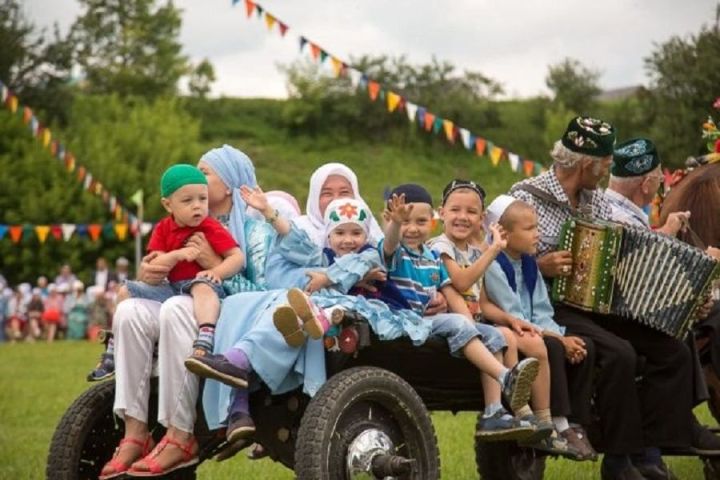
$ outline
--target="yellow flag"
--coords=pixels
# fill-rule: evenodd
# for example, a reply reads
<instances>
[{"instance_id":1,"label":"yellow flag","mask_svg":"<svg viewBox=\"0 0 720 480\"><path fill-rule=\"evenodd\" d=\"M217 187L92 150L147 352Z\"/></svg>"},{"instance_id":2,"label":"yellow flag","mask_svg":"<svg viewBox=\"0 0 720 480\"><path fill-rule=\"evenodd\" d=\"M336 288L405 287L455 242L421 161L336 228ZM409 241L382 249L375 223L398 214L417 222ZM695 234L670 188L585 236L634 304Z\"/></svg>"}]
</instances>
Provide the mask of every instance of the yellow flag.
<instances>
[{"instance_id":1,"label":"yellow flag","mask_svg":"<svg viewBox=\"0 0 720 480\"><path fill-rule=\"evenodd\" d=\"M501 158L503 150L500 147L494 146L491 152L490 153L491 163L492 161L493 166L497 166Z\"/></svg>"},{"instance_id":2,"label":"yellow flag","mask_svg":"<svg viewBox=\"0 0 720 480\"><path fill-rule=\"evenodd\" d=\"M9 108L12 113L16 113L18 106L18 99L16 96L12 95L9 99Z\"/></svg>"},{"instance_id":3,"label":"yellow flag","mask_svg":"<svg viewBox=\"0 0 720 480\"><path fill-rule=\"evenodd\" d=\"M455 129L454 124L452 121L448 120L444 120L443 123L444 130L447 138L449 142L454 143L455 139Z\"/></svg>"},{"instance_id":4,"label":"yellow flag","mask_svg":"<svg viewBox=\"0 0 720 480\"><path fill-rule=\"evenodd\" d=\"M47 238L50 231L50 226L46 225L38 225L36 226L35 227L35 231L38 238L39 239L41 244L44 244Z\"/></svg>"},{"instance_id":5,"label":"yellow flag","mask_svg":"<svg viewBox=\"0 0 720 480\"><path fill-rule=\"evenodd\" d=\"M51 138L51 133L48 127L43 130L42 139L42 143L43 147L47 147L50 143Z\"/></svg>"},{"instance_id":6,"label":"yellow flag","mask_svg":"<svg viewBox=\"0 0 720 480\"><path fill-rule=\"evenodd\" d=\"M276 22L276 18L267 12L265 15L265 19L268 29L271 30Z\"/></svg>"},{"instance_id":7,"label":"yellow flag","mask_svg":"<svg viewBox=\"0 0 720 480\"><path fill-rule=\"evenodd\" d=\"M118 239L121 241L124 241L127 235L128 227L128 225L124 223L118 223L114 225L114 230Z\"/></svg>"},{"instance_id":8,"label":"yellow flag","mask_svg":"<svg viewBox=\"0 0 720 480\"><path fill-rule=\"evenodd\" d=\"M393 112L397 107L400 101L401 97L395 93L388 90L387 95L387 104L388 110L389 112Z\"/></svg>"},{"instance_id":9,"label":"yellow flag","mask_svg":"<svg viewBox=\"0 0 720 480\"><path fill-rule=\"evenodd\" d=\"M335 57L331 57L331 61L335 76L338 77L342 74L343 65L342 61Z\"/></svg>"}]
</instances>

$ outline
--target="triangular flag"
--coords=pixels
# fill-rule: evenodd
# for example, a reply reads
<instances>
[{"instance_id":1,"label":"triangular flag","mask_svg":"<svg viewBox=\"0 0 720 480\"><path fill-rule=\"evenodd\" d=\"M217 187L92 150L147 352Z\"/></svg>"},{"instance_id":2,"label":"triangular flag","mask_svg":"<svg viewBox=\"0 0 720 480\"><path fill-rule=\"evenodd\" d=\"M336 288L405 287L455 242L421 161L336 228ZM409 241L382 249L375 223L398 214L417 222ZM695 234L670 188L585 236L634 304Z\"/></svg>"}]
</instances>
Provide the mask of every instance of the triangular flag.
<instances>
[{"instance_id":1,"label":"triangular flag","mask_svg":"<svg viewBox=\"0 0 720 480\"><path fill-rule=\"evenodd\" d=\"M143 197L144 199L143 191L142 189L138 189L130 198L130 199L135 205L139 206L143 204Z\"/></svg>"},{"instance_id":2,"label":"triangular flag","mask_svg":"<svg viewBox=\"0 0 720 480\"><path fill-rule=\"evenodd\" d=\"M526 177L528 177L532 176L534 169L534 162L530 160L525 159L524 161L523 159L523 171Z\"/></svg>"},{"instance_id":3,"label":"triangular flag","mask_svg":"<svg viewBox=\"0 0 720 480\"><path fill-rule=\"evenodd\" d=\"M392 113L397 107L401 99L401 97L395 93L391 91L388 91L387 96L387 107L389 112Z\"/></svg>"},{"instance_id":4,"label":"triangular flag","mask_svg":"<svg viewBox=\"0 0 720 480\"><path fill-rule=\"evenodd\" d=\"M434 123L433 122L432 130L434 134L438 134L443 127L444 120L441 118L436 116Z\"/></svg>"},{"instance_id":5,"label":"triangular flag","mask_svg":"<svg viewBox=\"0 0 720 480\"><path fill-rule=\"evenodd\" d=\"M121 221L123 218L124 212L123 214L123 209L118 205L117 204L114 210L115 220L117 221Z\"/></svg>"},{"instance_id":6,"label":"triangular flag","mask_svg":"<svg viewBox=\"0 0 720 480\"><path fill-rule=\"evenodd\" d=\"M489 148L491 161L493 165L493 166L497 166L501 158L503 152L502 148L496 146L492 146L492 148Z\"/></svg>"},{"instance_id":7,"label":"triangular flag","mask_svg":"<svg viewBox=\"0 0 720 480\"><path fill-rule=\"evenodd\" d=\"M418 107L417 112L417 121L420 126L424 128L425 124L426 113L426 109L423 107Z\"/></svg>"},{"instance_id":8,"label":"triangular flag","mask_svg":"<svg viewBox=\"0 0 720 480\"><path fill-rule=\"evenodd\" d=\"M127 235L128 229L128 225L124 223L116 223L114 226L114 230L118 240L123 241L125 240Z\"/></svg>"},{"instance_id":9,"label":"triangular flag","mask_svg":"<svg viewBox=\"0 0 720 480\"><path fill-rule=\"evenodd\" d=\"M276 22L276 18L270 14L266 12L265 17L266 24L269 30L273 30L272 29Z\"/></svg>"},{"instance_id":10,"label":"triangular flag","mask_svg":"<svg viewBox=\"0 0 720 480\"><path fill-rule=\"evenodd\" d=\"M358 84L358 86L362 89L366 88L368 84L369 79L368 78L364 73L361 73L360 78Z\"/></svg>"},{"instance_id":11,"label":"triangular flag","mask_svg":"<svg viewBox=\"0 0 720 480\"><path fill-rule=\"evenodd\" d=\"M339 77L342 73L344 66L342 61L335 57L331 57L332 66L336 77Z\"/></svg>"},{"instance_id":12,"label":"triangular flag","mask_svg":"<svg viewBox=\"0 0 720 480\"><path fill-rule=\"evenodd\" d=\"M86 173L86 169L84 166L80 166L77 170L77 177L78 181L82 182L84 180Z\"/></svg>"},{"instance_id":13,"label":"triangular flag","mask_svg":"<svg viewBox=\"0 0 720 480\"><path fill-rule=\"evenodd\" d=\"M246 9L247 17L250 18L253 12L255 7L255 3L253 1L249 0L245 0Z\"/></svg>"},{"instance_id":14,"label":"triangular flag","mask_svg":"<svg viewBox=\"0 0 720 480\"><path fill-rule=\"evenodd\" d=\"M321 53L321 48L315 44L314 43L310 43L312 57L317 61Z\"/></svg>"},{"instance_id":15,"label":"triangular flag","mask_svg":"<svg viewBox=\"0 0 720 480\"><path fill-rule=\"evenodd\" d=\"M154 225L150 222L143 222L140 229L142 236L144 236L148 235L151 231Z\"/></svg>"},{"instance_id":16,"label":"triangular flag","mask_svg":"<svg viewBox=\"0 0 720 480\"><path fill-rule=\"evenodd\" d=\"M380 89L380 84L375 81L370 80L369 82L368 80L368 89L369 95L371 100L374 101L377 99Z\"/></svg>"},{"instance_id":17,"label":"triangular flag","mask_svg":"<svg viewBox=\"0 0 720 480\"><path fill-rule=\"evenodd\" d=\"M87 236L88 231L87 226L88 225L82 224L77 224L75 227L75 231L76 235L80 237L84 237Z\"/></svg>"},{"instance_id":18,"label":"triangular flag","mask_svg":"<svg viewBox=\"0 0 720 480\"><path fill-rule=\"evenodd\" d=\"M424 127L427 132L431 131L433 127L435 120L435 115L429 112L425 112L424 119Z\"/></svg>"},{"instance_id":19,"label":"triangular flag","mask_svg":"<svg viewBox=\"0 0 720 480\"><path fill-rule=\"evenodd\" d=\"M443 127L447 138L450 143L454 143L455 139L455 127L453 122L449 120L444 120L443 123Z\"/></svg>"},{"instance_id":20,"label":"triangular flag","mask_svg":"<svg viewBox=\"0 0 720 480\"><path fill-rule=\"evenodd\" d=\"M304 36L300 36L299 39L299 45L301 54L305 46L308 42L306 38Z\"/></svg>"},{"instance_id":21,"label":"triangular flag","mask_svg":"<svg viewBox=\"0 0 720 480\"><path fill-rule=\"evenodd\" d=\"M415 122L417 115L418 106L417 105L407 101L405 103L407 117L410 122Z\"/></svg>"},{"instance_id":22,"label":"triangular flag","mask_svg":"<svg viewBox=\"0 0 720 480\"><path fill-rule=\"evenodd\" d=\"M511 168L513 172L517 172L519 167L520 161L520 156L514 153L510 152L508 153L508 157L510 164Z\"/></svg>"},{"instance_id":23,"label":"triangular flag","mask_svg":"<svg viewBox=\"0 0 720 480\"><path fill-rule=\"evenodd\" d=\"M13 225L9 227L10 235L11 240L16 244L19 242L22 237L23 231L23 226L21 225Z\"/></svg>"},{"instance_id":24,"label":"triangular flag","mask_svg":"<svg viewBox=\"0 0 720 480\"><path fill-rule=\"evenodd\" d=\"M62 235L65 242L69 241L69 240L76 229L76 225L72 224L63 224L61 225Z\"/></svg>"},{"instance_id":25,"label":"triangular flag","mask_svg":"<svg viewBox=\"0 0 720 480\"><path fill-rule=\"evenodd\" d=\"M18 106L18 99L16 96L12 95L8 98L8 105L9 109L13 114L16 113Z\"/></svg>"},{"instance_id":26,"label":"triangular flag","mask_svg":"<svg viewBox=\"0 0 720 480\"><path fill-rule=\"evenodd\" d=\"M69 173L70 172L74 171L75 167L75 159L74 155L70 152L66 152L65 159L65 166Z\"/></svg>"},{"instance_id":27,"label":"triangular flag","mask_svg":"<svg viewBox=\"0 0 720 480\"><path fill-rule=\"evenodd\" d=\"M255 6L258 18L261 18L263 14L264 10L263 9L260 5L256 4L255 5Z\"/></svg>"},{"instance_id":28,"label":"triangular flag","mask_svg":"<svg viewBox=\"0 0 720 480\"><path fill-rule=\"evenodd\" d=\"M326 59L327 59L329 55L326 51L321 49L320 52L320 63L324 63Z\"/></svg>"},{"instance_id":29,"label":"triangular flag","mask_svg":"<svg viewBox=\"0 0 720 480\"><path fill-rule=\"evenodd\" d=\"M36 117L34 116L33 116L30 122L30 129L32 133L33 136L36 136L39 128L39 123Z\"/></svg>"},{"instance_id":30,"label":"triangular flag","mask_svg":"<svg viewBox=\"0 0 720 480\"><path fill-rule=\"evenodd\" d=\"M467 150L472 149L474 145L470 142L470 138L471 136L470 131L466 129L461 127L458 131L463 145Z\"/></svg>"},{"instance_id":31,"label":"triangular flag","mask_svg":"<svg viewBox=\"0 0 720 480\"><path fill-rule=\"evenodd\" d=\"M62 230L60 226L61 225L52 225L50 229L51 234L56 240L60 240L62 237Z\"/></svg>"},{"instance_id":32,"label":"triangular flag","mask_svg":"<svg viewBox=\"0 0 720 480\"><path fill-rule=\"evenodd\" d=\"M477 154L478 155L483 155L485 150L486 144L486 140L481 138L477 138L475 142L475 146Z\"/></svg>"},{"instance_id":33,"label":"triangular flag","mask_svg":"<svg viewBox=\"0 0 720 480\"><path fill-rule=\"evenodd\" d=\"M289 28L288 25L287 25L282 22L278 21L279 29L282 37L284 37Z\"/></svg>"},{"instance_id":34,"label":"triangular flag","mask_svg":"<svg viewBox=\"0 0 720 480\"><path fill-rule=\"evenodd\" d=\"M91 173L87 173L83 184L85 190L89 190L91 187L93 183L93 178Z\"/></svg>"},{"instance_id":35,"label":"triangular flag","mask_svg":"<svg viewBox=\"0 0 720 480\"><path fill-rule=\"evenodd\" d=\"M44 244L50 231L50 226L46 225L39 225L35 226L35 232L41 244Z\"/></svg>"},{"instance_id":36,"label":"triangular flag","mask_svg":"<svg viewBox=\"0 0 720 480\"><path fill-rule=\"evenodd\" d=\"M50 143L51 137L51 133L49 128L45 128L43 132L42 139L42 143L43 147L47 147Z\"/></svg>"},{"instance_id":37,"label":"triangular flag","mask_svg":"<svg viewBox=\"0 0 720 480\"><path fill-rule=\"evenodd\" d=\"M536 175L540 175L540 174L545 172L546 170L543 165L538 162L535 162L535 169L534 174Z\"/></svg>"},{"instance_id":38,"label":"triangular flag","mask_svg":"<svg viewBox=\"0 0 720 480\"><path fill-rule=\"evenodd\" d=\"M52 140L52 141L50 144L50 152L52 156L55 156L57 152L58 146L58 141L56 140Z\"/></svg>"},{"instance_id":39,"label":"triangular flag","mask_svg":"<svg viewBox=\"0 0 720 480\"><path fill-rule=\"evenodd\" d=\"M352 68L348 68L349 75L350 79L352 85L356 87L359 86L362 78L362 73L356 69Z\"/></svg>"},{"instance_id":40,"label":"triangular flag","mask_svg":"<svg viewBox=\"0 0 720 480\"><path fill-rule=\"evenodd\" d=\"M103 227L99 224L89 224L87 227L88 232L90 236L93 241L97 241L100 235L102 228Z\"/></svg>"},{"instance_id":41,"label":"triangular flag","mask_svg":"<svg viewBox=\"0 0 720 480\"><path fill-rule=\"evenodd\" d=\"M7 232L8 230L8 226L6 225L0 225L0 240L2 240Z\"/></svg>"},{"instance_id":42,"label":"triangular flag","mask_svg":"<svg viewBox=\"0 0 720 480\"><path fill-rule=\"evenodd\" d=\"M32 110L28 107L26 105L23 109L23 118L22 120L24 124L28 124L32 118Z\"/></svg>"},{"instance_id":43,"label":"triangular flag","mask_svg":"<svg viewBox=\"0 0 720 480\"><path fill-rule=\"evenodd\" d=\"M58 148L57 152L56 157L58 160L63 160L65 155L65 149L63 145L62 144L58 144Z\"/></svg>"},{"instance_id":44,"label":"triangular flag","mask_svg":"<svg viewBox=\"0 0 720 480\"><path fill-rule=\"evenodd\" d=\"M5 103L7 98L8 93L8 89L4 86L6 85L0 83L0 102Z\"/></svg>"},{"instance_id":45,"label":"triangular flag","mask_svg":"<svg viewBox=\"0 0 720 480\"><path fill-rule=\"evenodd\" d=\"M108 239L112 239L116 237L113 223L107 223L103 225L101 230L102 234L102 238Z\"/></svg>"}]
</instances>

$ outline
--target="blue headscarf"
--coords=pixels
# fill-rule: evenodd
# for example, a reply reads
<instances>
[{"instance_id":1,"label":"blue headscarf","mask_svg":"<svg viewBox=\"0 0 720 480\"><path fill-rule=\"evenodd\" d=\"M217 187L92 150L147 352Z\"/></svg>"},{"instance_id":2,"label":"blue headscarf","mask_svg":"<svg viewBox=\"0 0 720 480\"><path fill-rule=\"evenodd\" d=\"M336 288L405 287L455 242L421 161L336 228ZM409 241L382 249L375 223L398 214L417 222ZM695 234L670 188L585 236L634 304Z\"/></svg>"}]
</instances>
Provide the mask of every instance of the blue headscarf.
<instances>
[{"instance_id":1,"label":"blue headscarf","mask_svg":"<svg viewBox=\"0 0 720 480\"><path fill-rule=\"evenodd\" d=\"M240 245L246 255L246 244L244 223L247 205L241 196L239 188L243 185L254 188L257 184L253 163L247 155L232 146L224 145L222 147L213 149L204 154L200 160L208 164L232 192L232 208L230 213L229 228L232 235Z\"/></svg>"}]
</instances>

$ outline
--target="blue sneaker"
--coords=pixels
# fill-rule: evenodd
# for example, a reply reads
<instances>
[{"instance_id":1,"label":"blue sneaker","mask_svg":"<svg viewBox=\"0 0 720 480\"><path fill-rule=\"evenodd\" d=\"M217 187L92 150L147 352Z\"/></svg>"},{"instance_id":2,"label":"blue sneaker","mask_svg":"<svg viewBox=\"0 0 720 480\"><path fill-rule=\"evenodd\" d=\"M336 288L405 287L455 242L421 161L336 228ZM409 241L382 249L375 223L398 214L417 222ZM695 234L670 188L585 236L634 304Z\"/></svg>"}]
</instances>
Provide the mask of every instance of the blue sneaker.
<instances>
[{"instance_id":1,"label":"blue sneaker","mask_svg":"<svg viewBox=\"0 0 720 480\"><path fill-rule=\"evenodd\" d=\"M114 360L114 354L102 353L100 361L95 368L95 369L90 372L87 377L87 381L94 382L106 380L114 377L115 373Z\"/></svg>"},{"instance_id":2,"label":"blue sneaker","mask_svg":"<svg viewBox=\"0 0 720 480\"><path fill-rule=\"evenodd\" d=\"M203 355L193 355L186 359L184 363L188 370L200 377L213 379L235 388L247 388L248 384L248 373L246 370L236 366L229 361L225 356L218 354L207 354Z\"/></svg>"},{"instance_id":3,"label":"blue sneaker","mask_svg":"<svg viewBox=\"0 0 720 480\"><path fill-rule=\"evenodd\" d=\"M475 436L482 441L489 441L524 440L535 431L534 427L527 422L522 421L512 416L505 409L501 409L490 416L483 416L479 419Z\"/></svg>"}]
</instances>

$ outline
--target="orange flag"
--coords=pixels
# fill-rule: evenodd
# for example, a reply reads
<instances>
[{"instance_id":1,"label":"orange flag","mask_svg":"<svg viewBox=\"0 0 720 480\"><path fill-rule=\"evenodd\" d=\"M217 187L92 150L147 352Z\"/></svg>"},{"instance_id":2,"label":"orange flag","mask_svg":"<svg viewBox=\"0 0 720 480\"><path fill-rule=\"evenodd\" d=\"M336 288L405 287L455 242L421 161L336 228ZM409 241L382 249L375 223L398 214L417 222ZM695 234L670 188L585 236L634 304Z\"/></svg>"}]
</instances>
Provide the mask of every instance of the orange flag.
<instances>
[{"instance_id":1,"label":"orange flag","mask_svg":"<svg viewBox=\"0 0 720 480\"><path fill-rule=\"evenodd\" d=\"M526 177L532 176L534 169L534 162L530 160L523 160L523 170Z\"/></svg>"},{"instance_id":2,"label":"orange flag","mask_svg":"<svg viewBox=\"0 0 720 480\"><path fill-rule=\"evenodd\" d=\"M276 22L276 18L270 14L266 12L265 14L265 18L266 24L269 30L273 30L272 29Z\"/></svg>"},{"instance_id":3,"label":"orange flag","mask_svg":"<svg viewBox=\"0 0 720 480\"><path fill-rule=\"evenodd\" d=\"M69 152L66 152L65 157L65 165L68 171L69 172L73 172L75 168L75 159L73 154Z\"/></svg>"},{"instance_id":4,"label":"orange flag","mask_svg":"<svg viewBox=\"0 0 720 480\"><path fill-rule=\"evenodd\" d=\"M339 59L335 57L331 57L331 62L334 72L335 76L338 77L341 75L344 67L343 62Z\"/></svg>"},{"instance_id":5,"label":"orange flag","mask_svg":"<svg viewBox=\"0 0 720 480\"><path fill-rule=\"evenodd\" d=\"M493 166L497 166L501 158L503 153L503 149L499 147L495 146L490 152L490 156Z\"/></svg>"},{"instance_id":6,"label":"orange flag","mask_svg":"<svg viewBox=\"0 0 720 480\"><path fill-rule=\"evenodd\" d=\"M255 3L253 1L249 0L245 0L246 10L248 19L249 18L250 18L253 12L255 7Z\"/></svg>"},{"instance_id":7,"label":"orange flag","mask_svg":"<svg viewBox=\"0 0 720 480\"><path fill-rule=\"evenodd\" d=\"M486 140L481 138L477 138L475 144L477 155L483 155L485 150L486 144Z\"/></svg>"},{"instance_id":8,"label":"orange flag","mask_svg":"<svg viewBox=\"0 0 720 480\"><path fill-rule=\"evenodd\" d=\"M86 169L84 166L80 166L77 171L77 177L78 181L82 182L84 179L86 173Z\"/></svg>"},{"instance_id":9,"label":"orange flag","mask_svg":"<svg viewBox=\"0 0 720 480\"><path fill-rule=\"evenodd\" d=\"M433 127L435 120L435 115L429 112L425 113L424 121L425 125L424 126L426 131L431 131Z\"/></svg>"},{"instance_id":10,"label":"orange flag","mask_svg":"<svg viewBox=\"0 0 720 480\"><path fill-rule=\"evenodd\" d=\"M455 139L455 127L453 122L449 120L444 120L443 123L444 130L447 138L450 143L454 143Z\"/></svg>"},{"instance_id":11,"label":"orange flag","mask_svg":"<svg viewBox=\"0 0 720 480\"><path fill-rule=\"evenodd\" d=\"M374 101L377 99L380 89L380 84L375 81L370 80L369 82L368 80L368 87L369 95L372 101Z\"/></svg>"},{"instance_id":12,"label":"orange flag","mask_svg":"<svg viewBox=\"0 0 720 480\"><path fill-rule=\"evenodd\" d=\"M387 103L388 111L392 113L397 107L401 99L400 95L390 91L388 91L387 98Z\"/></svg>"},{"instance_id":13,"label":"orange flag","mask_svg":"<svg viewBox=\"0 0 720 480\"><path fill-rule=\"evenodd\" d=\"M29 123L32 117L32 110L28 107L27 106L23 108L23 123L27 124L28 123Z\"/></svg>"},{"instance_id":14,"label":"orange flag","mask_svg":"<svg viewBox=\"0 0 720 480\"><path fill-rule=\"evenodd\" d=\"M318 60L319 57L321 52L321 48L317 45L313 43L310 43L311 51L312 56L314 60Z\"/></svg>"},{"instance_id":15,"label":"orange flag","mask_svg":"<svg viewBox=\"0 0 720 480\"><path fill-rule=\"evenodd\" d=\"M103 227L99 224L89 224L87 227L89 235L93 241L97 241L101 232L102 228Z\"/></svg>"},{"instance_id":16,"label":"orange flag","mask_svg":"<svg viewBox=\"0 0 720 480\"><path fill-rule=\"evenodd\" d=\"M124 241L127 235L128 231L128 225L124 223L118 223L114 225L114 230L118 239L121 241Z\"/></svg>"},{"instance_id":17,"label":"orange flag","mask_svg":"<svg viewBox=\"0 0 720 480\"><path fill-rule=\"evenodd\" d=\"M38 225L36 226L35 227L35 232L41 244L44 244L47 238L50 231L50 226L46 225Z\"/></svg>"},{"instance_id":18,"label":"orange flag","mask_svg":"<svg viewBox=\"0 0 720 480\"><path fill-rule=\"evenodd\" d=\"M13 225L9 227L9 228L11 240L16 244L19 242L22 237L23 229L22 225Z\"/></svg>"}]
</instances>

